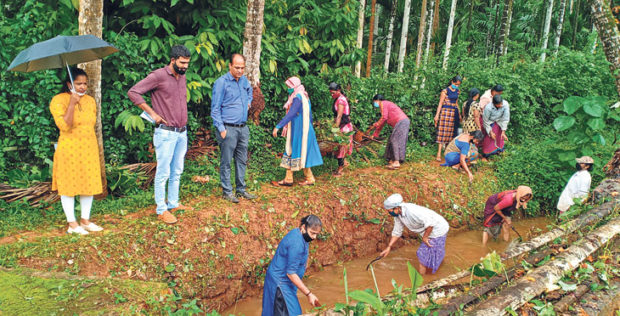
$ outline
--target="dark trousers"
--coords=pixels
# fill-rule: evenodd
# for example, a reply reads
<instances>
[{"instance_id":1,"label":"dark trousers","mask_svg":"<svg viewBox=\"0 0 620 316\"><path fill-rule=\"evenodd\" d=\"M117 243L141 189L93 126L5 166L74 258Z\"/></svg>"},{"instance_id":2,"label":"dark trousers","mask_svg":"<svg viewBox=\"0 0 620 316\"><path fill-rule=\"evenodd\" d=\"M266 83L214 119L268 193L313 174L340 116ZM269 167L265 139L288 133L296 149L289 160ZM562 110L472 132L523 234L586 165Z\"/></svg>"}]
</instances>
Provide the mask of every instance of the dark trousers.
<instances>
[{"instance_id":1,"label":"dark trousers","mask_svg":"<svg viewBox=\"0 0 620 316\"><path fill-rule=\"evenodd\" d=\"M285 300L281 291L279 287L278 286L276 293L276 295L274 303L274 307L273 312L274 312L274 316L289 316L288 309Z\"/></svg>"},{"instance_id":2,"label":"dark trousers","mask_svg":"<svg viewBox=\"0 0 620 316\"><path fill-rule=\"evenodd\" d=\"M247 162L247 157L249 138L249 129L247 125L243 127L238 127L226 126L227 135L223 140L219 132L215 134L220 148L220 179L223 193L227 195L232 194L232 186L230 177L231 173L231 162L234 157L235 163L235 176L236 192L245 192L246 186L245 181L245 177Z\"/></svg>"}]
</instances>

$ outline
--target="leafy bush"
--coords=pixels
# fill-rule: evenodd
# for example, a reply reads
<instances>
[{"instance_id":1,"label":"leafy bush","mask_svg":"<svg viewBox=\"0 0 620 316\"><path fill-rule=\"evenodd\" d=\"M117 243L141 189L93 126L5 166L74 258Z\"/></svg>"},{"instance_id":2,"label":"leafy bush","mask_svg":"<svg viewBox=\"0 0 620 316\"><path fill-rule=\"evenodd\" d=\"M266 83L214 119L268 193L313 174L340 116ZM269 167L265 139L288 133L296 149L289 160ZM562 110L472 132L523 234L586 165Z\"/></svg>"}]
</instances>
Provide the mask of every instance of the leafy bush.
<instances>
[{"instance_id":1,"label":"leafy bush","mask_svg":"<svg viewBox=\"0 0 620 316\"><path fill-rule=\"evenodd\" d=\"M610 108L607 104L605 98L597 97L587 97L585 98L573 96L568 98L564 101L562 106L556 106L555 110L564 112L568 115L561 115L554 120L553 125L556 131L561 132L563 139L572 144L568 149L560 151L558 154L559 159L563 161L572 161L579 155L592 155L594 148L597 144L604 146L606 142L604 135L607 126L620 123L620 110L617 108ZM615 137L618 130L612 129Z\"/></svg>"},{"instance_id":2,"label":"leafy bush","mask_svg":"<svg viewBox=\"0 0 620 316\"><path fill-rule=\"evenodd\" d=\"M515 189L520 185L527 185L531 187L534 195L532 200L528 204L527 213L532 214L543 212L555 214L557 201L569 178L575 171L575 161L562 161L557 158L556 152L571 148L572 144L561 140L556 136L542 134L535 138L529 138L521 144L507 146L502 158L495 162L496 177L500 180L500 187L496 190L499 192L504 190ZM611 157L613 153L613 146L606 146L594 145L592 156L595 160L595 164L591 172L593 184L600 182L604 177L602 167Z\"/></svg>"},{"instance_id":3,"label":"leafy bush","mask_svg":"<svg viewBox=\"0 0 620 316\"><path fill-rule=\"evenodd\" d=\"M297 0L272 0L266 5L264 45L261 57L261 87L267 104L261 115L261 126L251 127L250 151L252 155L250 163L260 168L274 163L273 153L283 149L283 138L273 139L269 133L284 114L281 105L286 99L285 79L293 74L300 76L310 95L315 120L331 120L333 102L327 90L329 81L336 81L343 86L351 104L353 124L363 131L379 118L379 111L370 104L371 97L379 92L403 108L412 122L410 136L413 143L434 142L435 132L432 119L437 105L440 91L456 73L464 77L460 102L464 103L468 89L475 87L484 90L498 82L505 86L504 97L511 103L512 117L508 132L512 145L539 134L559 115L551 110L569 96L598 95L615 99L614 79L609 73L608 64L601 52L592 55L589 48L583 52L561 49L557 58L550 58L544 63L531 63L535 57L518 43L511 43L510 53L501 59L498 65L475 54L469 54L471 43L459 40L453 46L447 71L442 70L440 54L420 70L418 82L414 82L414 56L407 59L404 73L385 73L378 66L369 78L357 78L352 75L352 65L363 57L363 52L354 47L356 29L348 26L357 16L356 4L348 3L334 6L330 1L319 3ZM104 59L102 70L102 117L106 162L115 165L153 161L148 149L153 136L150 128L129 135L123 127L114 124L120 115L138 115L141 111L131 103L126 94L127 90L151 71L167 63L168 46L183 42L192 52L192 62L188 74L190 143L199 126L211 126L210 111L211 84L227 70L228 56L233 52L241 52L245 2L234 0L221 9L215 1L195 2L193 7L181 0L172 5L161 2L150 3L128 0L112 0L108 5L104 24L103 38L119 48L120 52ZM46 106L60 87L64 70L23 73L0 72L0 168L4 170L21 169L26 173L25 177L0 173L0 181L6 182L18 179L25 183L43 178L45 171L30 177L27 171L36 166L41 170L49 166L58 132ZM77 35L77 12L70 1L8 0L0 9L0 68L5 69L18 52L32 44L59 35Z\"/></svg>"}]
</instances>

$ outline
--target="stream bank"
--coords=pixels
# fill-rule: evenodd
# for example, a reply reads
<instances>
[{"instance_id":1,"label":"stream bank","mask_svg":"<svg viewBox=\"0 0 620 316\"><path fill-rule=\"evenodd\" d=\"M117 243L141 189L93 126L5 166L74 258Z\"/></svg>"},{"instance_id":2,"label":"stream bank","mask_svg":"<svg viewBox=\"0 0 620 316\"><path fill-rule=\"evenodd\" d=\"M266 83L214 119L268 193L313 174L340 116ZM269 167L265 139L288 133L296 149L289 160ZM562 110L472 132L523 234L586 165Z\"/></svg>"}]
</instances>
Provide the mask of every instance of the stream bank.
<instances>
[{"instance_id":1,"label":"stream bank","mask_svg":"<svg viewBox=\"0 0 620 316\"><path fill-rule=\"evenodd\" d=\"M349 292L355 290L374 289L373 279L370 271L365 270L367 265L379 252L327 267L305 279L305 283L319 299L321 303L329 307L333 307L335 303L345 303L345 293L343 281L343 268L347 269L347 279ZM477 262L489 252L494 251L501 253L505 251L509 243L502 240L494 241L490 240L486 248L481 245L481 230L461 230L449 233L446 243L446 256L439 270L434 274L424 276L424 284L442 278L469 267ZM407 267L408 260L412 265L417 266L416 251L420 244L419 239L415 238L407 238L405 246L391 252L388 257L376 262L373 266L380 293L384 296L393 290L392 279L398 285L409 286L410 282ZM254 297L243 299L224 311L222 315L235 315L256 316L261 314L260 308L262 300L261 294ZM523 219L514 222L515 228L527 239L546 231L550 220L545 217ZM298 298L302 306L303 311L308 312L312 310L304 294L298 293ZM510 237L517 238L513 232Z\"/></svg>"},{"instance_id":2,"label":"stream bank","mask_svg":"<svg viewBox=\"0 0 620 316\"><path fill-rule=\"evenodd\" d=\"M498 184L488 163L477 166L475 182L470 185L465 175L430 161L416 161L405 164L398 172L376 167L350 170L342 177L321 176L314 187L295 186L287 189L264 186L258 199L234 205L221 200L217 192L183 202L196 210L178 212L179 223L169 226L155 219L153 207L124 215L94 215L94 220L106 229L102 233L81 237L64 235L64 222L49 232L23 232L4 238L0 245L0 266L28 268L102 278L112 277L140 281L166 282L184 298L196 298L199 305L206 310L224 310L245 297L260 295L265 271L279 241L289 230L299 225L300 218L310 212L323 218L324 228L321 239L312 244L308 273L310 278L321 269L357 258L374 255L386 246L392 227L392 220L382 207L382 202L389 193L400 192L406 200L434 209L448 220L453 232L479 226L478 220L487 197L495 192ZM399 241L394 248L401 247L406 243ZM136 306L145 305L145 300Z\"/></svg>"}]
</instances>

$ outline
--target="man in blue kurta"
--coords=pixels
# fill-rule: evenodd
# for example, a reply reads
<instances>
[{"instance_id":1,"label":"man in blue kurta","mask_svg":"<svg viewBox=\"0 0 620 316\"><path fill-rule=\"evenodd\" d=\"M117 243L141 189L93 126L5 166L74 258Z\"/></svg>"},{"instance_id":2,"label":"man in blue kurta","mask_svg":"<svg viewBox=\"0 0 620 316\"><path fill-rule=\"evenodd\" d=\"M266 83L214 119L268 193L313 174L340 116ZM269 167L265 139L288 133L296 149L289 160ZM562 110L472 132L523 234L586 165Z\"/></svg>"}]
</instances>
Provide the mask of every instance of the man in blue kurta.
<instances>
[{"instance_id":1,"label":"man in blue kurta","mask_svg":"<svg viewBox=\"0 0 620 316\"><path fill-rule=\"evenodd\" d=\"M249 140L249 130L246 124L249 109L253 96L253 91L248 79L244 74L245 64L245 58L239 54L233 54L229 66L229 72L217 79L213 85L211 111L211 115L214 126L217 130L216 136L220 149L220 179L223 192L223 198L234 203L239 203L238 196L247 199L254 199L256 196L246 192L245 176L247 161L247 155ZM236 196L233 195L230 177L231 171L231 161L234 156L235 163Z\"/></svg>"},{"instance_id":2,"label":"man in blue kurta","mask_svg":"<svg viewBox=\"0 0 620 316\"><path fill-rule=\"evenodd\" d=\"M309 215L302 218L300 227L292 230L282 239L268 268L265 279L262 307L262 316L287 316L300 315L302 312L300 304L297 298L297 289L301 290L304 295L306 295L311 306L320 306L317 298L305 285L302 280L305 272L308 259L308 250L309 242L315 239L322 229L322 223L318 217L314 215Z\"/></svg>"}]
</instances>

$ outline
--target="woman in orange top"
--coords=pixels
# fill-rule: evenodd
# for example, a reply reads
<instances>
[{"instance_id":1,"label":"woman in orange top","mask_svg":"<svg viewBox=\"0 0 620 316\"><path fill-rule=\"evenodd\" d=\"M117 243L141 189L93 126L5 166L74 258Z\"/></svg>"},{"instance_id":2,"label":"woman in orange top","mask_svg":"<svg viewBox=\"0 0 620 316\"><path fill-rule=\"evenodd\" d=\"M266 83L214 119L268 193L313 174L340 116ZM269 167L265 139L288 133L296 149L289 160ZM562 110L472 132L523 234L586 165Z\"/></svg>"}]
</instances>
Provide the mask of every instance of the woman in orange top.
<instances>
[{"instance_id":1,"label":"woman in orange top","mask_svg":"<svg viewBox=\"0 0 620 316\"><path fill-rule=\"evenodd\" d=\"M51 99L50 110L56 124L60 131L57 148L54 154L53 163L52 190L57 190L69 225L68 232L84 235L94 231L102 231L101 227L89 221L90 213L94 195L102 193L102 185L100 169L99 150L94 128L96 120L96 102L91 96L85 95L88 85L87 75L82 69L72 69L73 87L68 76L59 94ZM79 226L75 218L74 211L74 199L75 195L80 195L81 219Z\"/></svg>"}]
</instances>

